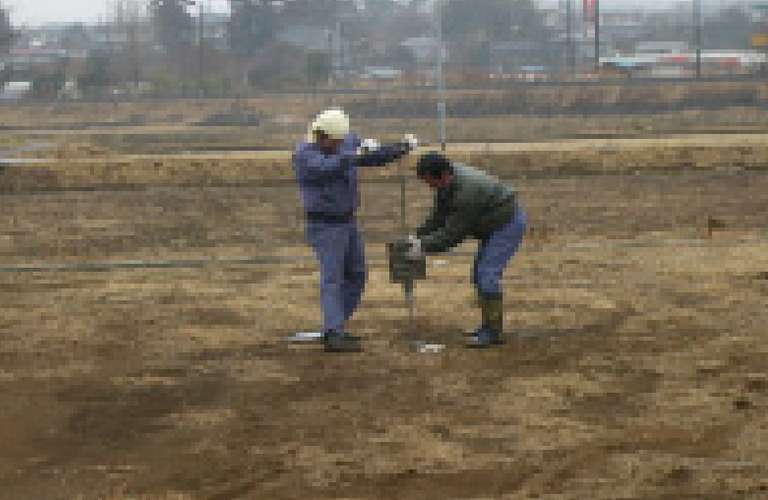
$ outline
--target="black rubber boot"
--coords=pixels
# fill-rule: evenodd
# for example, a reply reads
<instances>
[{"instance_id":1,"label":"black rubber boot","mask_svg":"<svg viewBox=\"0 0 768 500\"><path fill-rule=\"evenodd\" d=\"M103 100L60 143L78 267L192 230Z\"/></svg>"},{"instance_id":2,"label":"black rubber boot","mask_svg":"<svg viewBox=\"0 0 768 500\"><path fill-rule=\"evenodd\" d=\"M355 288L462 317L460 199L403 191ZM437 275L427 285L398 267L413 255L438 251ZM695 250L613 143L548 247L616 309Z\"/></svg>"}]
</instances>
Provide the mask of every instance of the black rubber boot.
<instances>
[{"instance_id":1,"label":"black rubber boot","mask_svg":"<svg viewBox=\"0 0 768 500\"><path fill-rule=\"evenodd\" d=\"M482 319L481 326L473 331L464 333L464 337L473 337L477 336L480 331L488 328L486 309L487 309L487 301L485 295L484 295L478 291L476 297L475 301L475 305L481 310L481 315Z\"/></svg>"},{"instance_id":2,"label":"black rubber boot","mask_svg":"<svg viewBox=\"0 0 768 500\"><path fill-rule=\"evenodd\" d=\"M328 331L324 335L324 350L327 352L359 352L362 350L360 342L360 337L353 336L345 332Z\"/></svg>"},{"instance_id":3,"label":"black rubber boot","mask_svg":"<svg viewBox=\"0 0 768 500\"><path fill-rule=\"evenodd\" d=\"M494 295L483 295L479 298L482 311L482 324L468 340L467 346L479 348L505 344L502 337L503 327L503 300L501 294Z\"/></svg>"}]
</instances>

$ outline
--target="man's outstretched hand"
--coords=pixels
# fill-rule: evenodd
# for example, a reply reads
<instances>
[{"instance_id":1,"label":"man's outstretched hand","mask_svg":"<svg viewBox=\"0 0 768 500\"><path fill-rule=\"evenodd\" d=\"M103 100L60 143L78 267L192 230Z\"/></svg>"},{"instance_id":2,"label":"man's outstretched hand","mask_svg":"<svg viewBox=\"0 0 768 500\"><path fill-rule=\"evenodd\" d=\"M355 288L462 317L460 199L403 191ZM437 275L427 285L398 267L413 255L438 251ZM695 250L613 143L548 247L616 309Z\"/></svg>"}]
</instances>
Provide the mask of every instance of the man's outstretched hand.
<instances>
[{"instance_id":1,"label":"man's outstretched hand","mask_svg":"<svg viewBox=\"0 0 768 500\"><path fill-rule=\"evenodd\" d=\"M421 240L416 236L412 234L408 236L409 249L407 255L408 258L412 260L418 260L422 258L424 254L423 253Z\"/></svg>"},{"instance_id":2,"label":"man's outstretched hand","mask_svg":"<svg viewBox=\"0 0 768 500\"><path fill-rule=\"evenodd\" d=\"M405 134L402 140L402 143L405 149L406 153L409 153L418 148L419 142L417 137L413 134Z\"/></svg>"},{"instance_id":3,"label":"man's outstretched hand","mask_svg":"<svg viewBox=\"0 0 768 500\"><path fill-rule=\"evenodd\" d=\"M362 141L360 147L360 153L366 153L378 151L380 148L380 143L375 139L371 138L367 138Z\"/></svg>"}]
</instances>

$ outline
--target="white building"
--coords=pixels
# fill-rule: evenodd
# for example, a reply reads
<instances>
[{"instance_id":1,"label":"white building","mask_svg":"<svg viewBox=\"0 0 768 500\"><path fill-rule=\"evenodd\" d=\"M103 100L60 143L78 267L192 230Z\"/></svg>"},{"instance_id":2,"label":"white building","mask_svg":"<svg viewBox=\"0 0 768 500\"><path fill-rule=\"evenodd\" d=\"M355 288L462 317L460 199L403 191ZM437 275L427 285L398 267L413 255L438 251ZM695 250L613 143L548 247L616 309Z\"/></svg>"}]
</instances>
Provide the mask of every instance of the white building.
<instances>
[{"instance_id":1,"label":"white building","mask_svg":"<svg viewBox=\"0 0 768 500\"><path fill-rule=\"evenodd\" d=\"M24 98L32 92L32 82L26 81L11 81L5 83L5 84L0 92L0 100L19 100Z\"/></svg>"}]
</instances>

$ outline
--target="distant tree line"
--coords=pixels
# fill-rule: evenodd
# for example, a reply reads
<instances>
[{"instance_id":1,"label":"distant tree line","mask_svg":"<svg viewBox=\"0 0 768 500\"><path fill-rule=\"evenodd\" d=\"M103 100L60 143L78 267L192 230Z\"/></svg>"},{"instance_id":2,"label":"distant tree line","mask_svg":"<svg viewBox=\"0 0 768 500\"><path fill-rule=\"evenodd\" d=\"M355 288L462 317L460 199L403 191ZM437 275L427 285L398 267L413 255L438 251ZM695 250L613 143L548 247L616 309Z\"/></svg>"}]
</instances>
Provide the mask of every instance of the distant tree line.
<instances>
[{"instance_id":1,"label":"distant tree line","mask_svg":"<svg viewBox=\"0 0 768 500\"><path fill-rule=\"evenodd\" d=\"M0 1L0 53L7 53L10 48L18 37L19 33L12 25L9 10Z\"/></svg>"},{"instance_id":2,"label":"distant tree line","mask_svg":"<svg viewBox=\"0 0 768 500\"><path fill-rule=\"evenodd\" d=\"M229 95L253 88L320 87L330 80L337 49L344 53L343 62L351 67L392 66L408 71L419 69L415 54L401 44L409 38L434 36L436 19L429 0L229 0L229 21L217 25L225 34L200 33L201 0L118 0L114 15L96 28L74 23L65 30L62 41L65 48L87 47L89 56L84 62L71 61L55 72L41 76L42 88L53 94L75 75L80 87L90 93L103 94L116 87L136 89L148 81L158 93L178 95ZM526 57L540 64L558 64L556 33L545 21L545 15L533 0L444 0L440 1L444 39L451 45L451 62L480 78L487 77L493 47L506 46L514 61L516 46L533 52ZM732 6L716 17L704 19L703 38L704 49L748 49L753 28L747 12ZM647 40L690 40L693 34L690 22L675 16L649 17L644 36ZM17 36L6 9L0 3L0 51L7 51ZM343 46L336 45L338 35L343 41Z\"/></svg>"}]
</instances>

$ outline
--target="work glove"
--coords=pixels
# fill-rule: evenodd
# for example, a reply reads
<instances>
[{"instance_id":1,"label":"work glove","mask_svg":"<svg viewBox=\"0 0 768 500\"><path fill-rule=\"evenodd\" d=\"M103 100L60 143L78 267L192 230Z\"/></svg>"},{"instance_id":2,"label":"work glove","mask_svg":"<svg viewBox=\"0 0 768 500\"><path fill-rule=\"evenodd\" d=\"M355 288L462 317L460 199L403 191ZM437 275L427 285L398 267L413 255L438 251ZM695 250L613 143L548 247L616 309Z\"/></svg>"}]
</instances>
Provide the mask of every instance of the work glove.
<instances>
[{"instance_id":1,"label":"work glove","mask_svg":"<svg viewBox=\"0 0 768 500\"><path fill-rule=\"evenodd\" d=\"M399 238L393 242L393 250L399 254L407 254L410 250L412 245L408 238Z\"/></svg>"},{"instance_id":2,"label":"work glove","mask_svg":"<svg viewBox=\"0 0 768 500\"><path fill-rule=\"evenodd\" d=\"M402 137L402 142L405 152L408 153L418 148L419 142L417 137L413 134L405 134L403 138Z\"/></svg>"},{"instance_id":3,"label":"work glove","mask_svg":"<svg viewBox=\"0 0 768 500\"><path fill-rule=\"evenodd\" d=\"M359 148L358 153L361 154L378 151L380 148L379 142L375 139L371 138L367 138L362 141Z\"/></svg>"},{"instance_id":4,"label":"work glove","mask_svg":"<svg viewBox=\"0 0 768 500\"><path fill-rule=\"evenodd\" d=\"M407 258L414 260L420 260L423 256L422 244L420 239L414 235L409 235L408 237L409 249L407 253Z\"/></svg>"}]
</instances>

